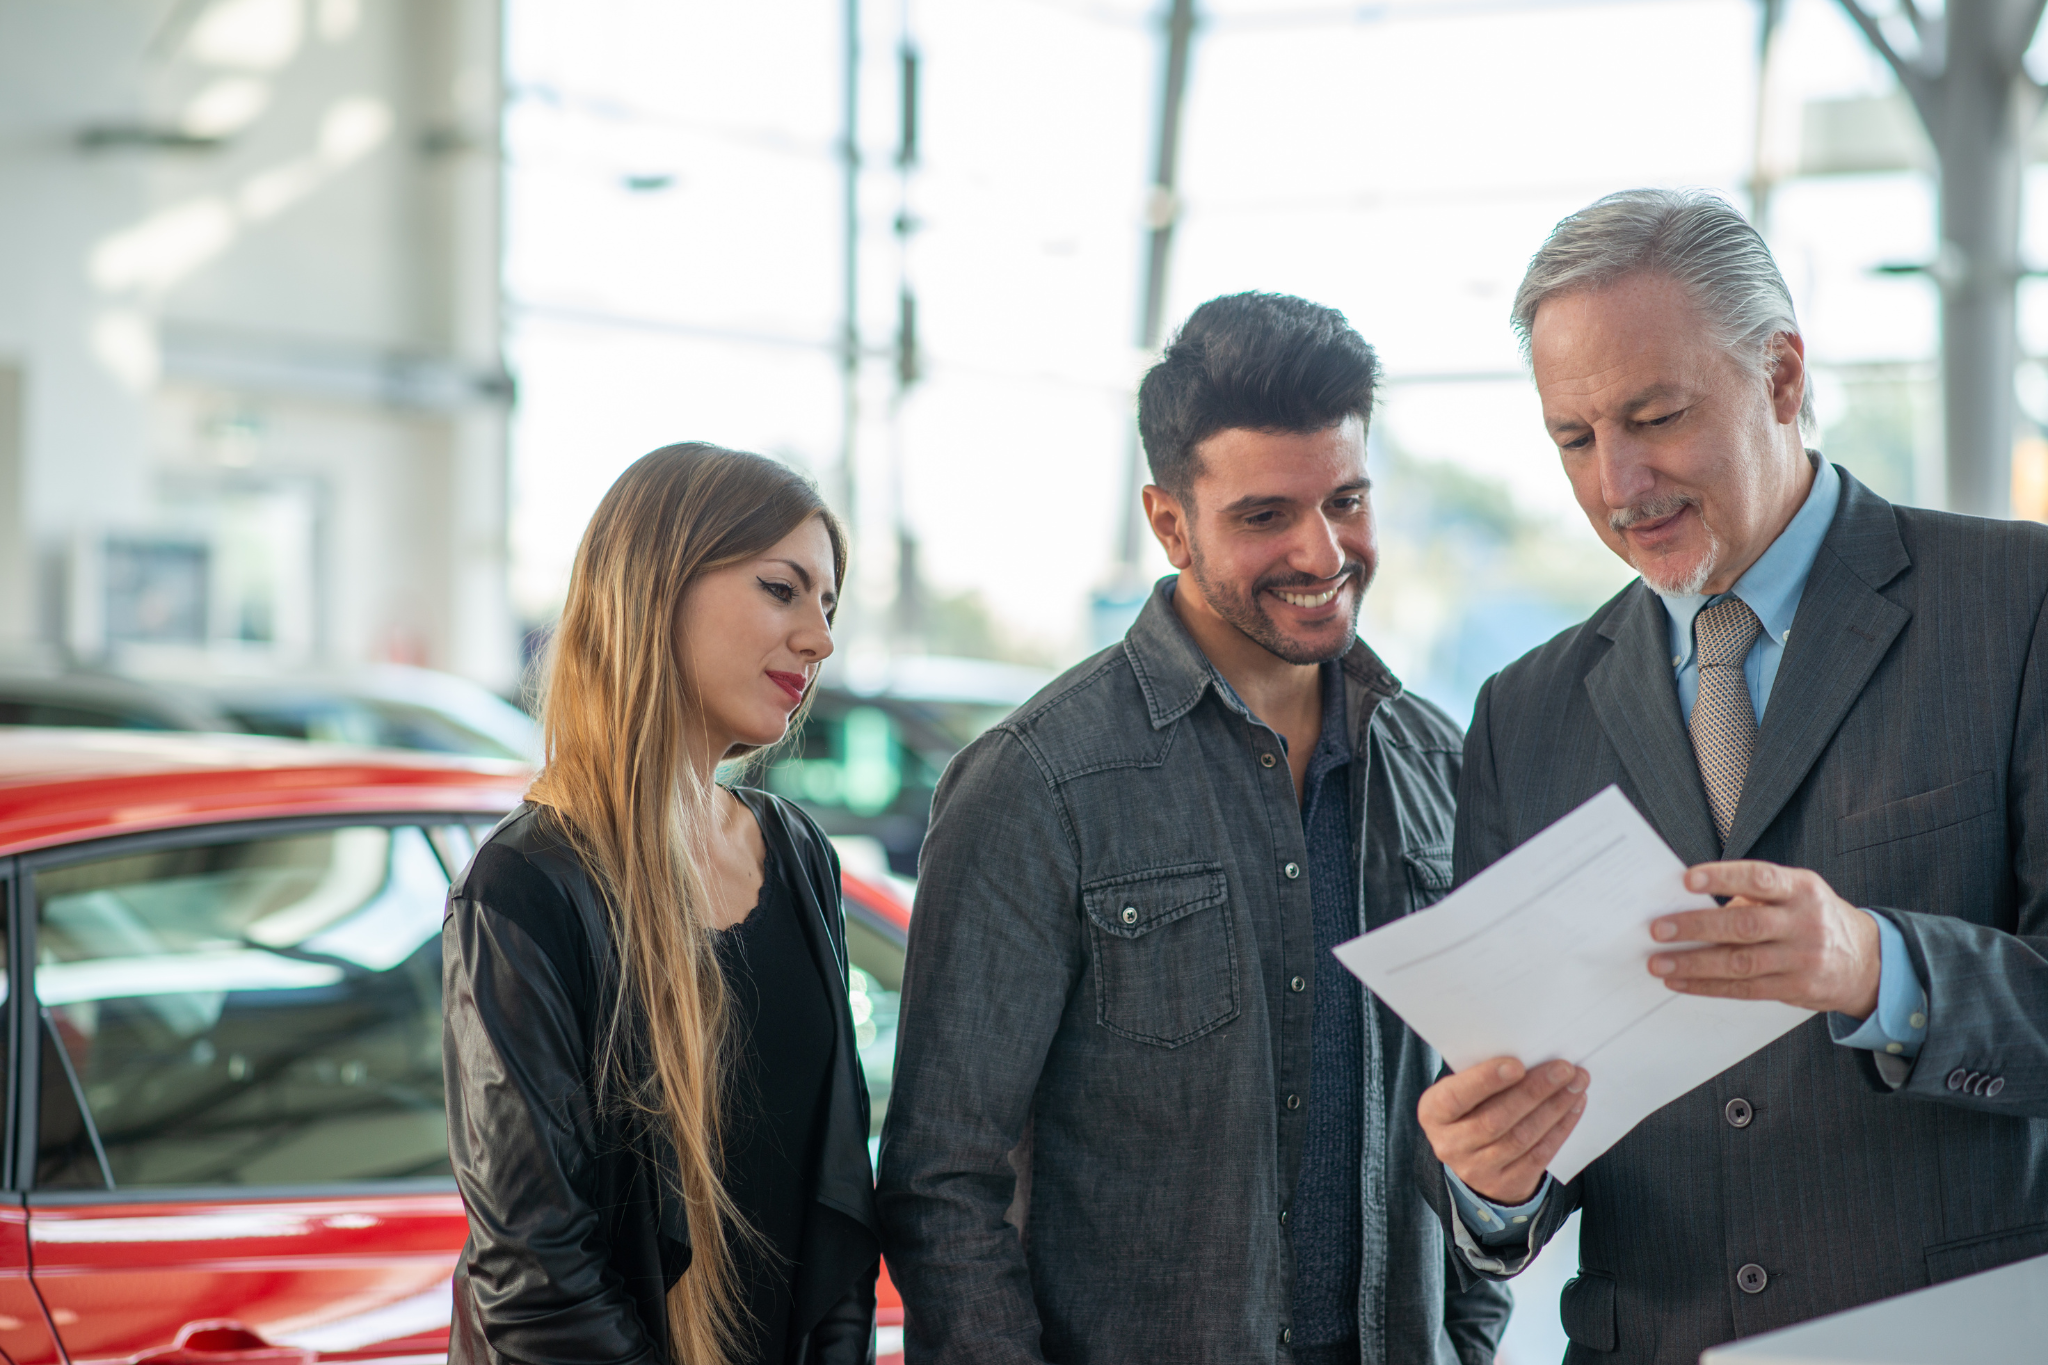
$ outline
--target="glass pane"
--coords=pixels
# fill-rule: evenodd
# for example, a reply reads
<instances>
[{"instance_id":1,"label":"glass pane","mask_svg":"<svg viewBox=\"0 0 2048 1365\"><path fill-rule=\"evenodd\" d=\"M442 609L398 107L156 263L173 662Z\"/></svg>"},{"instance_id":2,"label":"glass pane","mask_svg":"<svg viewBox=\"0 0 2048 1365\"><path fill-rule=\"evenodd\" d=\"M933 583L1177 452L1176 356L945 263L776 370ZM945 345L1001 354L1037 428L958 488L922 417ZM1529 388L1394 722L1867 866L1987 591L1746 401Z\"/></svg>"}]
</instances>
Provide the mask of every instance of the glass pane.
<instances>
[{"instance_id":1,"label":"glass pane","mask_svg":"<svg viewBox=\"0 0 2048 1365\"><path fill-rule=\"evenodd\" d=\"M851 912L845 921L850 965L849 1004L856 1031L856 1039L872 1101L872 1136L879 1137L889 1101L893 1072L905 949Z\"/></svg>"},{"instance_id":2,"label":"glass pane","mask_svg":"<svg viewBox=\"0 0 2048 1365\"><path fill-rule=\"evenodd\" d=\"M69 1060L118 1186L298 1184L448 1174L440 1061L440 926L448 883L441 861L418 828L355 827L135 853L40 873L37 993ZM100 1184L61 1122L47 1136L70 1150L43 1152L68 1183Z\"/></svg>"}]
</instances>

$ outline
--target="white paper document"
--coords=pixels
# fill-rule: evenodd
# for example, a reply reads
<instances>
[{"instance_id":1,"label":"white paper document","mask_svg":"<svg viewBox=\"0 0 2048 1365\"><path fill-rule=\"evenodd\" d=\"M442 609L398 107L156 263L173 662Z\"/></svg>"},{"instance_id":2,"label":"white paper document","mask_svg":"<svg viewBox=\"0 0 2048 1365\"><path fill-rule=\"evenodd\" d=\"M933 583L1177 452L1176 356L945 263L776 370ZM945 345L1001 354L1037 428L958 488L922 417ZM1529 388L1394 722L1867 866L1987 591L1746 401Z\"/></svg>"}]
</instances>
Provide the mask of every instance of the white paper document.
<instances>
[{"instance_id":1,"label":"white paper document","mask_svg":"<svg viewBox=\"0 0 2048 1365\"><path fill-rule=\"evenodd\" d=\"M1730 1067L1810 1017L1811 1012L1780 1003L1713 999L1675 993L1647 971L1650 953L1686 945L1654 944L1648 923L1667 912L1713 907L1713 898L1684 889L1683 864L1617 788L1610 786L1485 870L1436 906L1338 946L1335 955L1457 1071L1504 1054L1530 1065L1563 1057L1590 1072L1586 1111L1547 1169L1560 1181L1569 1181L1650 1113Z\"/></svg>"}]
</instances>

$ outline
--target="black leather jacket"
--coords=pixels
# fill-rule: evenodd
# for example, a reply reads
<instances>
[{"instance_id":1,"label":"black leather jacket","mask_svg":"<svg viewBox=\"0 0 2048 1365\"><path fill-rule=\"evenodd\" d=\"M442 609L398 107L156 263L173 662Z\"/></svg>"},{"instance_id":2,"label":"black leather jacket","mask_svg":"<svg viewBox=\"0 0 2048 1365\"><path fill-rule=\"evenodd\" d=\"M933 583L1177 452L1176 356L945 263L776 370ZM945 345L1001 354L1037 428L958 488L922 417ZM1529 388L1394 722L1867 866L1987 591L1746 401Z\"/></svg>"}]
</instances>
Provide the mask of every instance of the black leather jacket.
<instances>
[{"instance_id":1,"label":"black leather jacket","mask_svg":"<svg viewBox=\"0 0 2048 1365\"><path fill-rule=\"evenodd\" d=\"M617 994L608 915L590 879L544 809L527 803L498 825L452 888L444 931L444 1056L452 1162L468 1211L470 1234L456 1273L449 1365L669 1365L665 1295L691 1261L687 1212L668 1172L675 1165L666 1141L614 1102L599 1106L593 1061ZM848 1012L846 954L836 855L814 824L795 807L765 792L736 791L755 813L772 848L803 873L795 889L809 942L835 1010L836 1054L811 1183L814 1198L793 1283L795 1323L785 1365L868 1365L873 1359L874 1284L880 1249L868 1150L869 1102Z\"/></svg>"}]
</instances>

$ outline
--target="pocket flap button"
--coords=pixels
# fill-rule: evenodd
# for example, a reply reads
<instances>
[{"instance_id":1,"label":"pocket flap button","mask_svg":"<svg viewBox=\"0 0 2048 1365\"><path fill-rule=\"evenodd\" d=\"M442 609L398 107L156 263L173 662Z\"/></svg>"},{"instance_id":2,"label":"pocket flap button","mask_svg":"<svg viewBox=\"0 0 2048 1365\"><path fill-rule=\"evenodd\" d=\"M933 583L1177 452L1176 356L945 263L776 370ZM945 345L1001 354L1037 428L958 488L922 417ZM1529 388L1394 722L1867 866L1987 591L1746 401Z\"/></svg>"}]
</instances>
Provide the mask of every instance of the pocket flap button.
<instances>
[{"instance_id":1,"label":"pocket flap button","mask_svg":"<svg viewBox=\"0 0 2048 1365\"><path fill-rule=\"evenodd\" d=\"M1138 920L1140 914L1134 906L1125 906L1121 913L1122 921L1127 925L1134 925Z\"/></svg>"}]
</instances>

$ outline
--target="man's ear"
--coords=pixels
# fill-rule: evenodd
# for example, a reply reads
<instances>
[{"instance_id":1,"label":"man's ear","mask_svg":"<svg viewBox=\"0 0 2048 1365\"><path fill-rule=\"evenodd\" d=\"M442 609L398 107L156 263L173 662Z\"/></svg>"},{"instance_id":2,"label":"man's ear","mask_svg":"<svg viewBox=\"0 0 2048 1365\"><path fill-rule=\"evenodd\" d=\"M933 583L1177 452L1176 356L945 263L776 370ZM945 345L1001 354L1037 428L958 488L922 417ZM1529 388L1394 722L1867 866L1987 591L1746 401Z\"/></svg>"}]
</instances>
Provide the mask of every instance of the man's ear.
<instances>
[{"instance_id":1,"label":"man's ear","mask_svg":"<svg viewBox=\"0 0 2048 1365\"><path fill-rule=\"evenodd\" d=\"M1173 567L1178 570L1187 570L1192 563L1190 514L1177 497L1156 485L1146 485L1142 491L1144 511L1148 524Z\"/></svg>"},{"instance_id":2,"label":"man's ear","mask_svg":"<svg viewBox=\"0 0 2048 1365\"><path fill-rule=\"evenodd\" d=\"M1803 339L1797 332L1779 332L1770 344L1776 362L1770 380L1775 418L1780 424L1791 425L1798 422L1808 380L1805 364Z\"/></svg>"}]
</instances>

